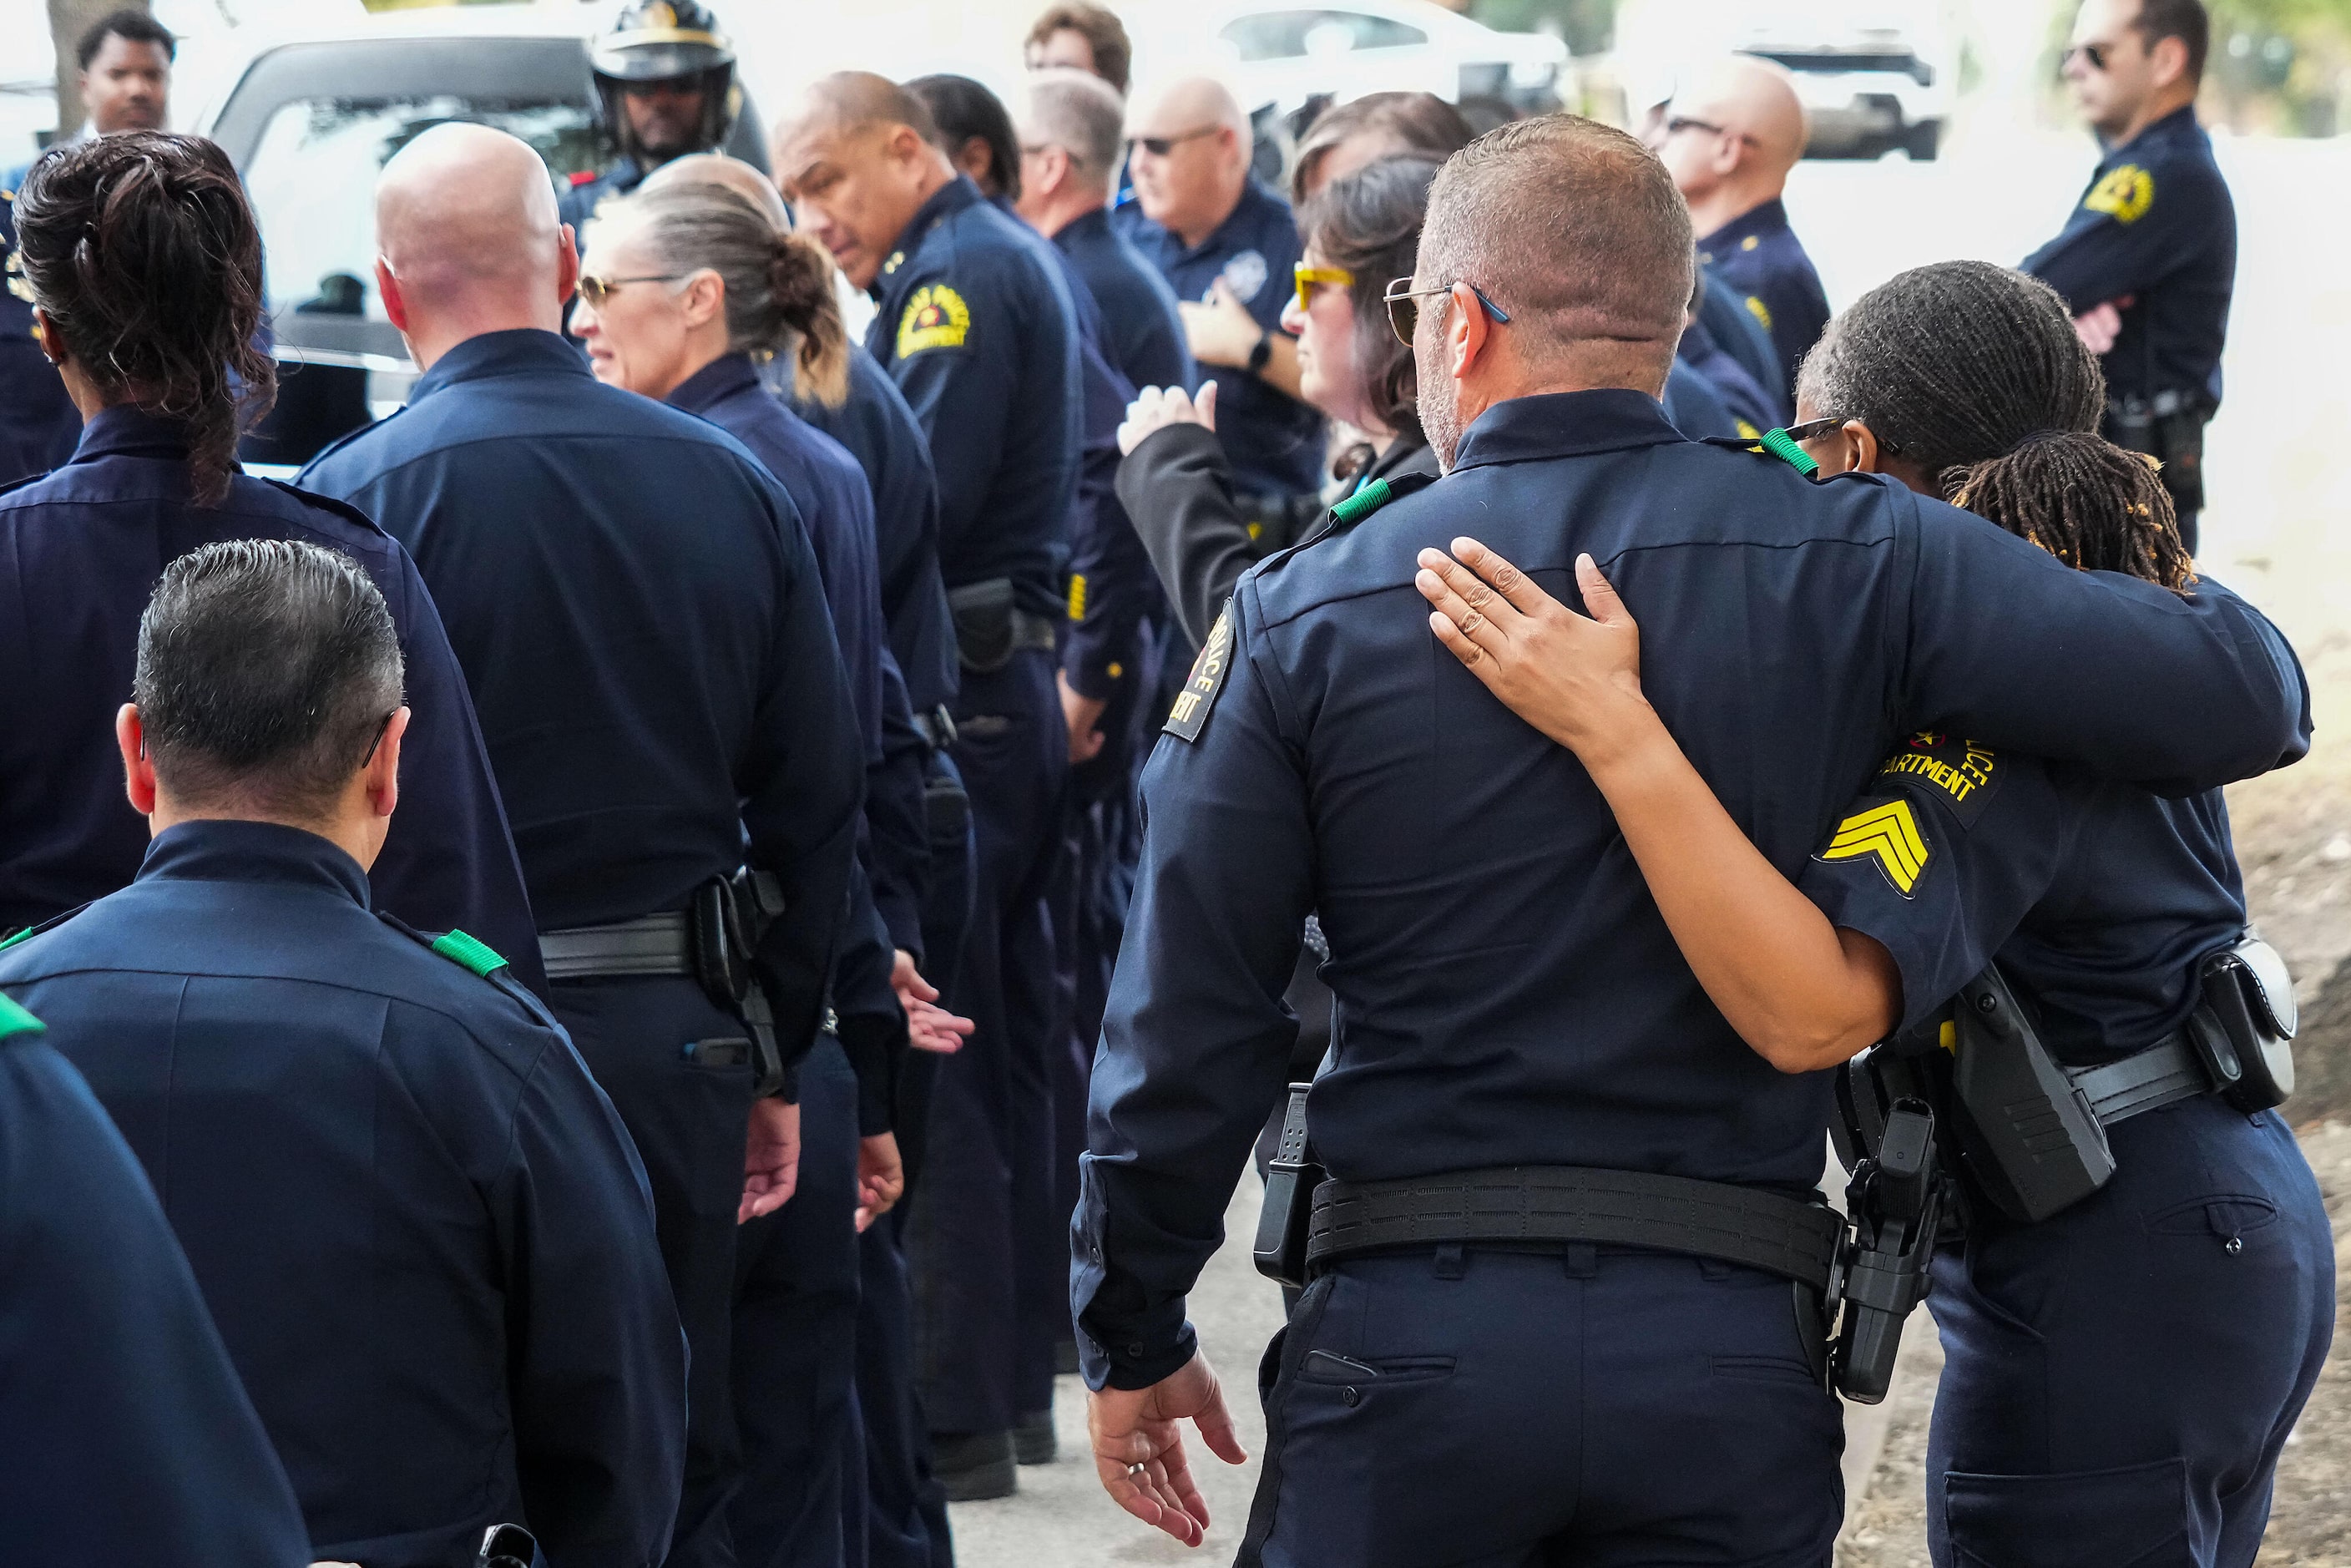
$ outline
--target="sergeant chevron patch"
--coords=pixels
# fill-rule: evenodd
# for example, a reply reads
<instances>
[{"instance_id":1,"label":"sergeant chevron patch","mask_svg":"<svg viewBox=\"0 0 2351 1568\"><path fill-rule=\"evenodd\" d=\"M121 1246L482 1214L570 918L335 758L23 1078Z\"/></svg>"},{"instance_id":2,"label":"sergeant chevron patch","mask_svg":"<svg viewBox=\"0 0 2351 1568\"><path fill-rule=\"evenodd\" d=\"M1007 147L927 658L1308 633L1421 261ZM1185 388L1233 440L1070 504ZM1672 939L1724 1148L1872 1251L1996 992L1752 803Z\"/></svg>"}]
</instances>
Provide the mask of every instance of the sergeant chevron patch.
<instances>
[{"instance_id":1,"label":"sergeant chevron patch","mask_svg":"<svg viewBox=\"0 0 2351 1568\"><path fill-rule=\"evenodd\" d=\"M1894 889L1906 899L1910 898L1933 853L1908 800L1897 797L1863 800L1834 830L1826 846L1814 858L1825 863L1874 859Z\"/></svg>"}]
</instances>

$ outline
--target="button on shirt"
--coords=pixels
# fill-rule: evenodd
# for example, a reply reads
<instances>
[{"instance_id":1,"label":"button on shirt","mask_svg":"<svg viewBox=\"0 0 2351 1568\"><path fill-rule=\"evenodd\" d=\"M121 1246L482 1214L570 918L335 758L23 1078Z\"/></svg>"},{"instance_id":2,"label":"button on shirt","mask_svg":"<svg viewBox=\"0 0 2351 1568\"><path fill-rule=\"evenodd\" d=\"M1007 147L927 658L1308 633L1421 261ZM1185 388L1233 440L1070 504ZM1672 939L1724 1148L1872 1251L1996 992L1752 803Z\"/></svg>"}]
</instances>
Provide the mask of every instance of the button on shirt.
<instances>
[{"instance_id":1,"label":"button on shirt","mask_svg":"<svg viewBox=\"0 0 2351 1568\"><path fill-rule=\"evenodd\" d=\"M2104 155L2080 203L2057 237L2023 261L2021 269L2052 285L2077 316L2106 302L2120 306L2121 330L2102 361L2111 396L2149 399L2172 392L2217 406L2220 396L2220 362L2236 263L2237 235L2232 199L2192 107L2183 107Z\"/></svg>"},{"instance_id":2,"label":"button on shirt","mask_svg":"<svg viewBox=\"0 0 2351 1568\"><path fill-rule=\"evenodd\" d=\"M87 1080L145 1167L302 1506L317 1556L377 1564L465 1562L490 1523L527 1519L554 1561L634 1568L657 1559L669 1536L684 1464L684 1354L641 1166L616 1113L541 1005L444 956L371 914L360 867L326 838L274 824L203 820L159 834L135 883L0 954L0 984L42 1016L51 1040Z\"/></svg>"},{"instance_id":3,"label":"button on shirt","mask_svg":"<svg viewBox=\"0 0 2351 1568\"><path fill-rule=\"evenodd\" d=\"M778 874L788 904L757 956L787 1052L812 1042L834 929L853 857L864 754L807 533L788 494L736 441L703 420L596 382L578 351L554 332L525 329L481 334L449 350L417 382L408 408L328 450L306 470L305 483L354 499L406 544L433 591L470 685L541 928L559 931L684 907L695 887L745 862Z\"/></svg>"},{"instance_id":4,"label":"button on shirt","mask_svg":"<svg viewBox=\"0 0 2351 1568\"><path fill-rule=\"evenodd\" d=\"M1453 473L1245 576L1186 694L1208 694L1161 743L1144 774L1145 847L1092 1080L1072 1289L1088 1378L1134 1388L1168 1374L1192 1352L1183 1297L1218 1240L1226 1202L1282 1088L1296 1025L1282 1006L1308 911L1320 911L1342 1024L1311 1103L1314 1140L1333 1176L1359 1182L1517 1164L1599 1166L1808 1192L1818 1181L1829 1078L1779 1074L1729 1030L1680 956L1604 800L1574 757L1516 717L1433 641L1414 580L1417 549L1443 547L1474 519L1483 539L1573 606L1575 555L1593 553L1644 629L1643 689L1750 840L1790 875L1898 740L1930 722L2138 779L2195 789L2275 766L2307 747L2307 699L2290 650L2249 606L2209 584L2189 602L2143 581L2074 571L1992 526L1873 476L1814 486L1782 463L1681 440L1648 395L1612 390L1520 398L1487 410L1465 434Z\"/></svg>"},{"instance_id":5,"label":"button on shirt","mask_svg":"<svg viewBox=\"0 0 2351 1568\"><path fill-rule=\"evenodd\" d=\"M10 1260L7 1289L0 1293L0 1505L9 1560L32 1564L170 1563L178 1568L306 1568L313 1557L300 1510L144 1173L83 1078L49 1046L39 1024L13 1005L0 1004L0 1253Z\"/></svg>"},{"instance_id":6,"label":"button on shirt","mask_svg":"<svg viewBox=\"0 0 2351 1568\"><path fill-rule=\"evenodd\" d=\"M1749 312L1770 333L1781 373L1776 392L1792 402L1797 370L1802 358L1819 340L1831 314L1818 275L1790 225L1782 201L1774 197L1698 241L1698 261L1735 292Z\"/></svg>"},{"instance_id":7,"label":"button on shirt","mask_svg":"<svg viewBox=\"0 0 2351 1568\"><path fill-rule=\"evenodd\" d=\"M1067 285L1030 233L989 204L969 179L959 176L922 204L872 286L879 307L867 343L904 395L929 441L940 500L939 553L943 578L948 589L1009 578L1019 604L1033 615L1059 615L1081 442L1081 343Z\"/></svg>"},{"instance_id":8,"label":"button on shirt","mask_svg":"<svg viewBox=\"0 0 2351 1568\"><path fill-rule=\"evenodd\" d=\"M1113 222L1138 251L1162 273L1179 299L1205 302L1217 279L1225 281L1263 329L1276 332L1302 249L1289 204L1251 179L1229 216L1196 246L1186 246L1181 237L1144 216L1139 203L1121 207ZM1324 423L1318 411L1281 392L1243 369L1206 366L1206 375L1218 383L1217 430L1231 456L1236 481L1244 491L1259 496L1285 496L1321 489L1324 472Z\"/></svg>"},{"instance_id":9,"label":"button on shirt","mask_svg":"<svg viewBox=\"0 0 2351 1568\"><path fill-rule=\"evenodd\" d=\"M125 800L112 716L131 691L140 618L165 566L213 541L256 538L297 540L339 550L360 562L384 597L399 633L412 722L402 747L402 802L371 879L386 910L434 929L465 928L513 956L528 983L542 987L532 915L463 673L417 567L395 541L348 505L239 475L217 507L191 504L185 427L120 405L93 418L70 465L0 497L0 593L14 609L0 621L0 926L32 925L128 884L147 849L148 826Z\"/></svg>"}]
</instances>

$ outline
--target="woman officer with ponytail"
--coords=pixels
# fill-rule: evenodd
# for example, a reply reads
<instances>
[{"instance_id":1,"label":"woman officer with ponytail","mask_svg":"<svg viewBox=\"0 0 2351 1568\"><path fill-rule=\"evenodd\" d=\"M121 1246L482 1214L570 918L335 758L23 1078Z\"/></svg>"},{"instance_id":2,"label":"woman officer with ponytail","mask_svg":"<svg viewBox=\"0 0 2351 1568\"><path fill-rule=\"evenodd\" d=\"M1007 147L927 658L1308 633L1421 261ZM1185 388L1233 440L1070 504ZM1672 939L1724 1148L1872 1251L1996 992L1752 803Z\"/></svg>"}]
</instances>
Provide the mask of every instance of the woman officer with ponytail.
<instances>
[{"instance_id":1,"label":"woman officer with ponytail","mask_svg":"<svg viewBox=\"0 0 2351 1568\"><path fill-rule=\"evenodd\" d=\"M1929 731L1888 759L1801 868L1774 867L1748 841L1639 695L1637 627L1589 557L1577 563L1588 619L1567 610L1489 552L1463 541L1460 565L1426 551L1420 580L1439 638L1514 711L1575 752L1608 800L1665 919L1708 993L1752 1047L1787 1072L1822 1070L1924 1021L1995 958L2060 1064L2076 1070L2111 1065L2168 1040L2204 1002L2205 964L2245 936L2245 904L2220 792L2173 800ZM2112 1122L2106 1131L2117 1169L2107 1186L2034 1225L1973 1203L1966 1240L1937 1255L1928 1299L1948 1354L1928 1438L1928 1547L1938 1568L2102 1563L2247 1568L2259 1552L2277 1458L2324 1362L2334 1320L2333 1235L2310 1168L2274 1110L2247 1114L2209 1092ZM1948 263L1900 275L1840 315L1802 367L1796 431L1823 476L1875 472L1973 511L2081 570L2126 572L2188 596L2195 582L2162 483L2145 460L2098 438L2104 382L2055 295L2035 280L1981 263ZM1984 604L1981 634L1998 638L2005 606Z\"/></svg>"},{"instance_id":2,"label":"woman officer with ponytail","mask_svg":"<svg viewBox=\"0 0 2351 1568\"><path fill-rule=\"evenodd\" d=\"M274 396L274 364L257 346L263 321L261 242L234 166L214 142L183 135L136 131L52 152L31 167L15 203L19 275L6 280L34 305L34 333L85 422L78 449L65 466L0 496L0 934L39 924L127 885L141 865L149 826L125 801L112 717L131 688L140 618L163 567L199 546L239 538L298 540L340 549L364 566L393 613L405 662L409 709L398 813L370 877L376 906L427 931L465 930L505 954L531 986L543 989L535 926L465 685L423 583L402 548L348 506L244 476L237 464L237 441Z\"/></svg>"}]
</instances>

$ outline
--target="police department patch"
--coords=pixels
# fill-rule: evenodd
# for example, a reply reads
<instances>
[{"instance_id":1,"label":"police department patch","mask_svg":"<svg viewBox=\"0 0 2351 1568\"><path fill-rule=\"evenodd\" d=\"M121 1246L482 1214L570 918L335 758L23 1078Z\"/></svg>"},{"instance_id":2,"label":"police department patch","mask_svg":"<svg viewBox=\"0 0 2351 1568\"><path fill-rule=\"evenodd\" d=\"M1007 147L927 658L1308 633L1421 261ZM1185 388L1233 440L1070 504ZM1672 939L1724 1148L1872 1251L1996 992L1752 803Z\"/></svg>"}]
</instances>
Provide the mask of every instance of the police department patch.
<instances>
[{"instance_id":1,"label":"police department patch","mask_svg":"<svg viewBox=\"0 0 2351 1568\"><path fill-rule=\"evenodd\" d=\"M1225 681L1232 648L1231 607L1229 601L1214 623L1162 730L1188 743L1196 741Z\"/></svg>"},{"instance_id":2,"label":"police department patch","mask_svg":"<svg viewBox=\"0 0 2351 1568\"><path fill-rule=\"evenodd\" d=\"M1244 303L1253 301L1266 283L1269 274L1268 263L1262 254L1254 250L1244 250L1235 255L1225 264L1221 276L1235 296Z\"/></svg>"},{"instance_id":3,"label":"police department patch","mask_svg":"<svg viewBox=\"0 0 2351 1568\"><path fill-rule=\"evenodd\" d=\"M898 328L895 353L901 360L927 350L961 347L966 343L970 325L969 308L957 292L944 283L920 287L910 298Z\"/></svg>"},{"instance_id":4,"label":"police department patch","mask_svg":"<svg viewBox=\"0 0 2351 1568\"><path fill-rule=\"evenodd\" d=\"M2151 205L2155 189L2150 172L2136 165L2125 164L2111 171L2096 182L2084 200L2084 208L2113 216L2117 222L2127 225L2145 214Z\"/></svg>"},{"instance_id":5,"label":"police department patch","mask_svg":"<svg viewBox=\"0 0 2351 1568\"><path fill-rule=\"evenodd\" d=\"M2002 776L1993 752L1977 742L1961 740L1947 732L1927 731L1915 736L1882 765L1879 776L1929 786L1947 797L1952 812L1963 827L1972 826L1998 788Z\"/></svg>"},{"instance_id":6,"label":"police department patch","mask_svg":"<svg viewBox=\"0 0 2351 1568\"><path fill-rule=\"evenodd\" d=\"M1906 900L1912 897L1919 878L1932 859L1933 851L1907 799L1875 797L1859 801L1851 814L1837 824L1827 843L1814 858L1827 864L1866 860L1875 861L1891 886Z\"/></svg>"}]
</instances>

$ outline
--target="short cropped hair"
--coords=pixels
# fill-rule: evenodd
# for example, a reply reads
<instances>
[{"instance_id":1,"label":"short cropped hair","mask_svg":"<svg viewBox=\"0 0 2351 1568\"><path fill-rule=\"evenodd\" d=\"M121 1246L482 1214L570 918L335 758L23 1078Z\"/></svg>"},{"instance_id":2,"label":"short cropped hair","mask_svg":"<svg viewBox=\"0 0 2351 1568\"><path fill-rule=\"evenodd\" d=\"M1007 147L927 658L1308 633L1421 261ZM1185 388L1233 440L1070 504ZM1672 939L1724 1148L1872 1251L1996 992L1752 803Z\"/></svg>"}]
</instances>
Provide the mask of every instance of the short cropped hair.
<instances>
[{"instance_id":1,"label":"short cropped hair","mask_svg":"<svg viewBox=\"0 0 2351 1568\"><path fill-rule=\"evenodd\" d=\"M2201 82L2209 52L2210 21L2208 11L2200 0L2142 0L2136 25L2148 50L2167 37L2181 39L2187 55L2187 78L2193 82Z\"/></svg>"},{"instance_id":2,"label":"short cropped hair","mask_svg":"<svg viewBox=\"0 0 2351 1568\"><path fill-rule=\"evenodd\" d=\"M124 7L105 16L82 34L76 51L79 68L86 72L110 37L120 37L131 43L155 44L164 50L167 60L176 60L176 37L142 10Z\"/></svg>"},{"instance_id":3,"label":"short cropped hair","mask_svg":"<svg viewBox=\"0 0 2351 1568\"><path fill-rule=\"evenodd\" d=\"M336 551L300 542L247 538L206 545L168 566L141 622L133 688L149 757L163 787L183 804L236 807L298 820L323 819L378 744L386 723L402 702L403 664L393 621L379 591L356 562Z\"/></svg>"},{"instance_id":4,"label":"short cropped hair","mask_svg":"<svg viewBox=\"0 0 2351 1568\"><path fill-rule=\"evenodd\" d=\"M1637 139L1576 115L1555 114L1513 122L1484 134L1447 162L1433 184L1419 253L1418 276L1430 284L1472 283L1510 313L1532 356L1572 355L1616 373L1664 376L1683 329L1695 263L1692 227L1687 205L1662 163Z\"/></svg>"},{"instance_id":5,"label":"short cropped hair","mask_svg":"<svg viewBox=\"0 0 2351 1568\"><path fill-rule=\"evenodd\" d=\"M1076 168L1092 183L1106 186L1118 165L1123 137L1123 104L1114 89L1098 76L1070 68L1054 68L1033 73L1028 83L1031 129L1044 142L1066 151Z\"/></svg>"},{"instance_id":6,"label":"short cropped hair","mask_svg":"<svg viewBox=\"0 0 2351 1568\"><path fill-rule=\"evenodd\" d=\"M1086 38L1094 60L1095 73L1123 96L1131 89L1132 44L1120 18L1107 7L1087 4L1066 4L1050 6L1040 16L1025 38L1024 48L1041 47L1057 32L1067 29L1077 32Z\"/></svg>"},{"instance_id":7,"label":"short cropped hair","mask_svg":"<svg viewBox=\"0 0 2351 1568\"><path fill-rule=\"evenodd\" d=\"M937 73L915 78L904 84L905 90L927 109L935 132L926 138L953 162L970 141L977 139L988 146L990 165L989 180L980 183L985 190L991 183L995 189L987 193L1017 202L1021 193L1019 141L1008 110L991 90L974 79L951 73Z\"/></svg>"}]
</instances>

